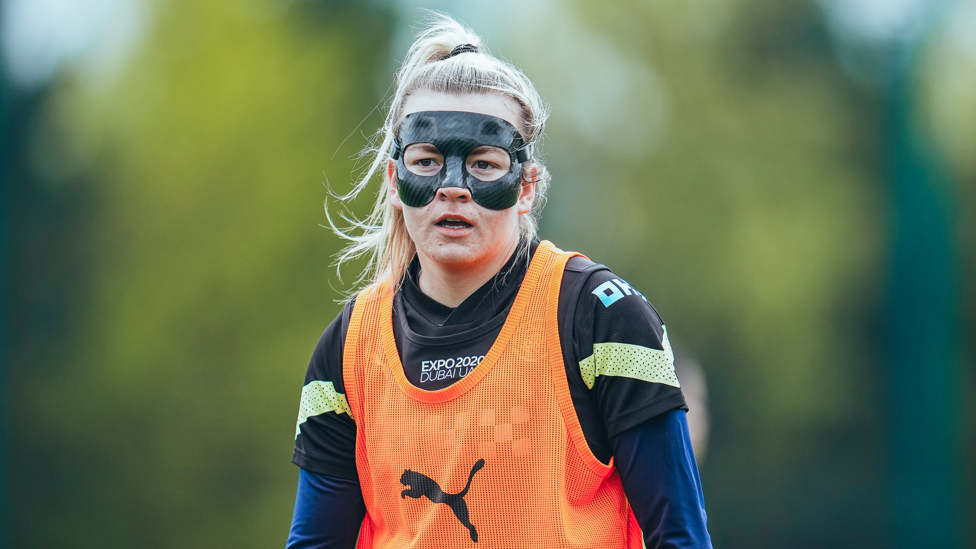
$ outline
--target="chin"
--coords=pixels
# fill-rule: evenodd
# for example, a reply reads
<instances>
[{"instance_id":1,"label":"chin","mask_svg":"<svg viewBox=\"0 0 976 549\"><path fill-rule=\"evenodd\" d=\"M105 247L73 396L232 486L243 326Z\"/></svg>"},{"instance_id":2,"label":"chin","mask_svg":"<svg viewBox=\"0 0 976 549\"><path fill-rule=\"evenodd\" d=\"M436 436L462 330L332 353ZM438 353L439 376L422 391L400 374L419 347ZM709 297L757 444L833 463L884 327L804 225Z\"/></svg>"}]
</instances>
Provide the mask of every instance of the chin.
<instances>
[{"instance_id":1,"label":"chin","mask_svg":"<svg viewBox=\"0 0 976 549\"><path fill-rule=\"evenodd\" d=\"M451 264L462 265L477 262L479 258L479 251L483 252L476 244L472 243L450 241L422 251L431 259L442 264Z\"/></svg>"}]
</instances>

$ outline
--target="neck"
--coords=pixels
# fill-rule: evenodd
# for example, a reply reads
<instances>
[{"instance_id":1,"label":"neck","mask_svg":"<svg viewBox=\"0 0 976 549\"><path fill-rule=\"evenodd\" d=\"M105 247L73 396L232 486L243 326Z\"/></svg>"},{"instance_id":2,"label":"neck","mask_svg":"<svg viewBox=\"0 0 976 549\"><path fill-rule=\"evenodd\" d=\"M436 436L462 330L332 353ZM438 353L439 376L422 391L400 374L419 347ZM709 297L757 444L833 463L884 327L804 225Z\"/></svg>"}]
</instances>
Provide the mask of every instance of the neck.
<instances>
[{"instance_id":1,"label":"neck","mask_svg":"<svg viewBox=\"0 0 976 549\"><path fill-rule=\"evenodd\" d=\"M518 247L519 239L515 238L507 248L507 251L494 257L491 262L471 267L463 265L452 264L446 265L435 261L421 254L417 254L421 269L418 285L422 292L439 303L452 308L459 306L462 302L498 273Z\"/></svg>"}]
</instances>

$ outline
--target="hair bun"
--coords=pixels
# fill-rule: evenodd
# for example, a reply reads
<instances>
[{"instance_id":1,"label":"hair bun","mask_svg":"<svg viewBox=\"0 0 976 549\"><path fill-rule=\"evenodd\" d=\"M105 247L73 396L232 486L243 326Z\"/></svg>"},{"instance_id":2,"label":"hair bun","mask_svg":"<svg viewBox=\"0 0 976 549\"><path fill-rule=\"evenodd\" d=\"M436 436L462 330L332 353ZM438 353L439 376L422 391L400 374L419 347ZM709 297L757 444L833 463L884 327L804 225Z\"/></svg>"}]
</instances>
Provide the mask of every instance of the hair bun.
<instances>
[{"instance_id":1,"label":"hair bun","mask_svg":"<svg viewBox=\"0 0 976 549\"><path fill-rule=\"evenodd\" d=\"M453 57L462 53L470 52L473 53L478 53L478 47L472 44L460 44L452 49L450 53L449 57Z\"/></svg>"}]
</instances>

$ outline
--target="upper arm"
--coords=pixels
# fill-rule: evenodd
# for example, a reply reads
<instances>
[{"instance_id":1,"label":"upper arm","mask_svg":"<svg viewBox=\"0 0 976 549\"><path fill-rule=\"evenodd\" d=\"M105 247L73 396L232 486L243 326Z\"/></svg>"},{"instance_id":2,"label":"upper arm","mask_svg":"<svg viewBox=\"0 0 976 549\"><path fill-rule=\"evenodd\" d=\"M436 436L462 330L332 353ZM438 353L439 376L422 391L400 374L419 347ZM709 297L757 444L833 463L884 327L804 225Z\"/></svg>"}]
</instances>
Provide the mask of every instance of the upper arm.
<instances>
[{"instance_id":1,"label":"upper arm","mask_svg":"<svg viewBox=\"0 0 976 549\"><path fill-rule=\"evenodd\" d=\"M346 479L358 479L355 463L356 424L350 414L342 376L342 360L347 322L343 322L354 303L349 303L344 310L329 326L318 341L307 369L299 407L293 462L308 471Z\"/></svg>"},{"instance_id":2,"label":"upper arm","mask_svg":"<svg viewBox=\"0 0 976 549\"><path fill-rule=\"evenodd\" d=\"M579 294L575 318L574 335L579 369L576 373L590 390L594 405L603 421L608 435L612 436L668 411L686 406L674 368L674 358L663 321L657 311L641 293L606 268L592 271Z\"/></svg>"}]
</instances>

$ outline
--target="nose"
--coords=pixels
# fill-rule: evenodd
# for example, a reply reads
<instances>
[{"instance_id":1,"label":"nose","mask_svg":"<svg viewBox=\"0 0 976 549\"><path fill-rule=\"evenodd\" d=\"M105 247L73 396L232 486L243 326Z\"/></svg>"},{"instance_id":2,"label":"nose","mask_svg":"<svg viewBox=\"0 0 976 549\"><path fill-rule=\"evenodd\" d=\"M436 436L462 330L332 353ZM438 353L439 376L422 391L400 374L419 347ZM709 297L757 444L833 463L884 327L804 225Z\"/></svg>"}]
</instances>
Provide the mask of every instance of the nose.
<instances>
[{"instance_id":1,"label":"nose","mask_svg":"<svg viewBox=\"0 0 976 549\"><path fill-rule=\"evenodd\" d=\"M456 187L452 186L450 187L442 187L438 189L437 194L438 198L440 199L465 202L472 199L470 191L467 187Z\"/></svg>"}]
</instances>

